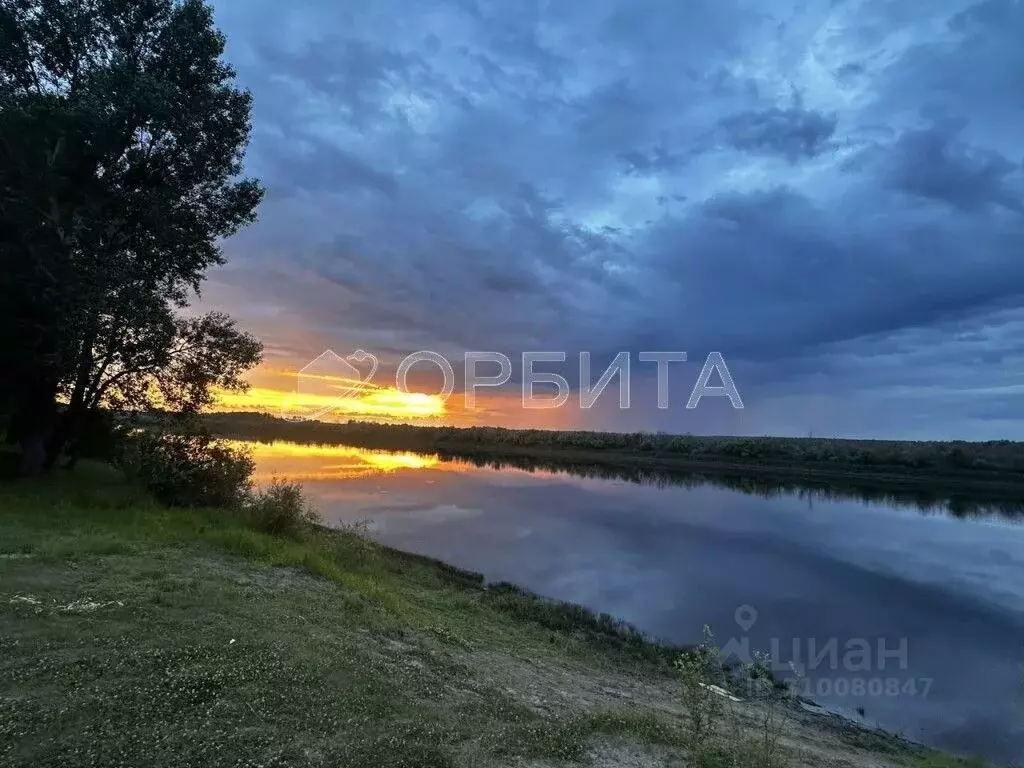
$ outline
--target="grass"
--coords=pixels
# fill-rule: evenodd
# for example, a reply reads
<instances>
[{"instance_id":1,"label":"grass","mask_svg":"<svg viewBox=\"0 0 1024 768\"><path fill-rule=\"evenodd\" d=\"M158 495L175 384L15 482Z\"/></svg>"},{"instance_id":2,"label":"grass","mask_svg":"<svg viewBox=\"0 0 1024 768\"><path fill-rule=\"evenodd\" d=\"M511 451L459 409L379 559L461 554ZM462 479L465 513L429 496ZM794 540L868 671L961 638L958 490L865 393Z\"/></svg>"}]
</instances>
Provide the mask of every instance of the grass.
<instances>
[{"instance_id":1,"label":"grass","mask_svg":"<svg viewBox=\"0 0 1024 768\"><path fill-rule=\"evenodd\" d=\"M248 522L215 509L164 509L104 465L83 462L75 472L0 486L0 766L352 766L398 767L580 764L599 759L603 750L628 750L642 766L685 755L686 739L678 682L671 663L681 650L658 644L624 623L570 605L548 601L508 585L486 585L481 575L376 545L352 533L315 529L299 539L278 538L250 528ZM941 762L907 762L917 768L946 768ZM919 758L909 747L901 755L911 761Z\"/></svg>"}]
</instances>

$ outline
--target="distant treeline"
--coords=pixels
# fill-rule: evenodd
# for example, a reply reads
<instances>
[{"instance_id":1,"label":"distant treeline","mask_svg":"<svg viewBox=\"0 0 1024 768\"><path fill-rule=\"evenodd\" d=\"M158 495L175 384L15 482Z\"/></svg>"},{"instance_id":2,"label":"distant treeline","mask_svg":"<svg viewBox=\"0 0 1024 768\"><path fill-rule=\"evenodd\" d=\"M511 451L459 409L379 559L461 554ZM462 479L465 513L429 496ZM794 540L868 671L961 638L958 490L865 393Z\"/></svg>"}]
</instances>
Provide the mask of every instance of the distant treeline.
<instances>
[{"instance_id":1,"label":"distant treeline","mask_svg":"<svg viewBox=\"0 0 1024 768\"><path fill-rule=\"evenodd\" d=\"M1024 482L1024 443L1008 441L970 442L932 442L815 438L731 437L575 431L519 430L494 427L430 427L359 422L333 423L310 421L294 422L259 413L207 414L204 424L217 435L244 439L346 444L366 448L436 453L443 456L502 459L527 458L652 471L694 468L718 474L731 471L742 477L789 476L798 479L819 478L823 485L835 486L837 477L854 473L861 481L868 477L880 491L929 488L967 484L1019 498Z\"/></svg>"},{"instance_id":2,"label":"distant treeline","mask_svg":"<svg viewBox=\"0 0 1024 768\"><path fill-rule=\"evenodd\" d=\"M595 479L616 480L661 488L680 487L691 489L706 486L724 488L766 499L795 497L812 506L816 503L852 500L864 503L915 509L924 514L945 514L960 518L1000 517L1016 520L1024 517L1024 495L1003 494L995 496L981 494L949 492L924 486L900 488L886 482L870 483L855 475L820 480L782 477L768 474L752 474L743 470L690 471L683 466L671 468L651 468L640 465L630 466L587 463L556 458L459 456L441 453L441 459L496 469L514 468L532 472L544 471Z\"/></svg>"},{"instance_id":3,"label":"distant treeline","mask_svg":"<svg viewBox=\"0 0 1024 768\"><path fill-rule=\"evenodd\" d=\"M582 451L636 452L699 459L734 459L940 470L975 470L1020 473L1024 478L1024 443L1005 440L987 442L868 440L825 438L743 437L678 435L662 433L624 433L503 428L499 427L433 427L362 422L333 423L314 421L290 421L259 413L216 413L204 418L208 426L218 432L256 438L286 439L301 442L333 442L386 449L435 451L448 446L505 446Z\"/></svg>"}]
</instances>

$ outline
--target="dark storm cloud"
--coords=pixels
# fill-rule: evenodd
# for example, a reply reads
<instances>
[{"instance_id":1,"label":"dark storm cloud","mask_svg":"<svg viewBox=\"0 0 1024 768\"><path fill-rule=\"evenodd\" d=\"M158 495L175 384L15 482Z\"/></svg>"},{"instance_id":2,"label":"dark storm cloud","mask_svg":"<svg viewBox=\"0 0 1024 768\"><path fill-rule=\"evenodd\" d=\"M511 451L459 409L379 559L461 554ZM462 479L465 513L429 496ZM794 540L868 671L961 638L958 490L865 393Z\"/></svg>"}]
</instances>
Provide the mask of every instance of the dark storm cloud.
<instances>
[{"instance_id":1,"label":"dark storm cloud","mask_svg":"<svg viewBox=\"0 0 1024 768\"><path fill-rule=\"evenodd\" d=\"M342 185L351 189L361 188L366 191L373 191L390 196L395 193L397 184L393 176L377 170L350 153L315 135L304 135L299 129L289 132L288 143L268 149L263 159L274 166L275 191L281 194L332 192Z\"/></svg>"},{"instance_id":2,"label":"dark storm cloud","mask_svg":"<svg viewBox=\"0 0 1024 768\"><path fill-rule=\"evenodd\" d=\"M612 356L617 349L719 350L745 374L752 401L788 397L781 414L826 386L851 398L875 396L903 375L925 403L947 402L925 384L947 381L978 400L970 411L995 414L1017 402L1003 390L985 395L990 369L1021 357L1022 335L1005 333L1005 318L1024 298L1023 90L1024 5L1008 0L940 0L924 5L876 0L677 3L663 0L540 3L381 0L377 2L225 3L216 6L241 80L255 92L256 116L250 164L271 189L259 223L227 245L233 266L216 280L245 286L250 307L277 306L318 340L335 335L338 345L438 351L552 349ZM263 314L233 306L259 330ZM956 335L970 325L970 344Z\"/></svg>"},{"instance_id":3,"label":"dark storm cloud","mask_svg":"<svg viewBox=\"0 0 1024 768\"><path fill-rule=\"evenodd\" d=\"M890 156L889 181L898 188L915 195L941 201L967 212L975 212L989 205L996 205L1024 214L1024 169L1009 160L997 151L975 148L959 142L956 129L929 128L908 131L887 151Z\"/></svg>"},{"instance_id":4,"label":"dark storm cloud","mask_svg":"<svg viewBox=\"0 0 1024 768\"><path fill-rule=\"evenodd\" d=\"M363 40L333 34L321 39L312 40L297 52L286 51L269 44L259 44L257 53L267 68L277 76L299 78L311 92L330 99L335 108L342 110L346 121L363 128L380 113L381 96L394 82L406 82L412 79L416 59Z\"/></svg>"},{"instance_id":5,"label":"dark storm cloud","mask_svg":"<svg viewBox=\"0 0 1024 768\"><path fill-rule=\"evenodd\" d=\"M794 107L783 109L774 107L766 110L745 112L726 119L722 124L730 143L738 149L759 152L778 153L794 163L803 158L814 157L827 149L829 141L836 129L836 117Z\"/></svg>"},{"instance_id":6,"label":"dark storm cloud","mask_svg":"<svg viewBox=\"0 0 1024 768\"><path fill-rule=\"evenodd\" d=\"M662 146L656 146L647 153L637 150L632 150L619 155L629 173L639 176L645 176L654 173L673 172L682 168L686 162L685 156L673 153Z\"/></svg>"}]
</instances>

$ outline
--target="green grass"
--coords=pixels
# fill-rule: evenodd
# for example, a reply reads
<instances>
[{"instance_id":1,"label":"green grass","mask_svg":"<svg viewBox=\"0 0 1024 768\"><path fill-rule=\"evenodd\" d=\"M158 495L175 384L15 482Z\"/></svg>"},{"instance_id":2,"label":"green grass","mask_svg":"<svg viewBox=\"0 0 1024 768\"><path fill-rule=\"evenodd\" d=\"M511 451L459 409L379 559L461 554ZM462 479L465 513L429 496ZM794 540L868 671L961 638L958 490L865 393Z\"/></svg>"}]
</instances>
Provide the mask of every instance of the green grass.
<instances>
[{"instance_id":1,"label":"green grass","mask_svg":"<svg viewBox=\"0 0 1024 768\"><path fill-rule=\"evenodd\" d=\"M486 683L486 670L473 667L471 653L529 647L536 653L592 660L600 647L605 665L658 656L641 652L655 646L633 630L566 607L579 623L555 639L551 628L569 629L551 603L508 589L486 590L481 576L371 544L353 534L316 532L303 542L277 538L246 528L245 522L215 510L170 510L155 504L106 467L84 462L78 471L2 488L0 691L0 765L136 765L143 759L165 765L454 765L465 749L476 749L484 762L513 754L579 757L595 728L543 717ZM85 598L104 607L84 612L67 607Z\"/></svg>"},{"instance_id":2,"label":"green grass","mask_svg":"<svg viewBox=\"0 0 1024 768\"><path fill-rule=\"evenodd\" d=\"M639 754L682 755L685 741L669 662L679 650L659 645L619 621L502 585L487 586L479 574L379 546L348 532L313 531L303 540L276 538L248 528L246 521L218 510L163 509L106 466L83 462L75 473L0 485L0 766L26 766L417 766L553 765L585 763L601 746L624 744ZM661 692L657 700L631 700L602 694L608 681ZM955 766L931 762L919 768Z\"/></svg>"}]
</instances>

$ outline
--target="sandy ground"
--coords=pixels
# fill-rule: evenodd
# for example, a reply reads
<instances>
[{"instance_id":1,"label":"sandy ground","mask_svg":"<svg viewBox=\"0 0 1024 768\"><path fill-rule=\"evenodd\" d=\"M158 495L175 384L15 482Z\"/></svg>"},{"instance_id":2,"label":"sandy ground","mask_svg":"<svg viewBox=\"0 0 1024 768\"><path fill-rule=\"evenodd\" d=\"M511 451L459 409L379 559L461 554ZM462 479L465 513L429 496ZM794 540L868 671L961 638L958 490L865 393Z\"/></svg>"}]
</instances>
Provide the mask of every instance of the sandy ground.
<instances>
[{"instance_id":1,"label":"sandy ground","mask_svg":"<svg viewBox=\"0 0 1024 768\"><path fill-rule=\"evenodd\" d=\"M585 665L572 666L546 660L514 657L493 653L472 653L469 666L484 670L490 684L498 684L518 700L542 714L565 716L622 707L656 712L680 718L686 715L680 701L679 682L670 678L639 680L611 669L597 671ZM907 766L913 745L887 734L873 732L835 716L809 711L795 702L777 715L782 731L782 743L789 756L788 765L812 768L901 768ZM631 743L627 741L602 741L591 752L592 763L601 768L616 766L647 768L658 766L687 766L686 757L681 751L650 744ZM741 701L728 703L733 720L746 735L757 735L766 714L763 704Z\"/></svg>"}]
</instances>

